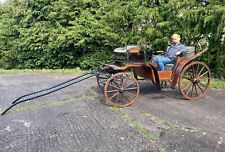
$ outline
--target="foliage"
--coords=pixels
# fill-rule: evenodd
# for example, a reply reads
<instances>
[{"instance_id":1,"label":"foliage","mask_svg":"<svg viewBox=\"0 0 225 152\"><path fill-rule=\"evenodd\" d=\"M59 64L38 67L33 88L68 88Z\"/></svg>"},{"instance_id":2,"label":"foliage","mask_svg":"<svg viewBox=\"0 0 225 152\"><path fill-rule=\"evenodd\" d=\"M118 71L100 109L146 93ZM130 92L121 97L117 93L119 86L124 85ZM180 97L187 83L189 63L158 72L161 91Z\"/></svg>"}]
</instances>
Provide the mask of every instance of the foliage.
<instances>
[{"instance_id":1,"label":"foliage","mask_svg":"<svg viewBox=\"0 0 225 152\"><path fill-rule=\"evenodd\" d=\"M105 63L109 63L113 61L113 57L110 52L106 51L98 51L96 52L84 54L79 60L80 66L83 69L94 69L98 68L101 69L102 65Z\"/></svg>"},{"instance_id":2,"label":"foliage","mask_svg":"<svg viewBox=\"0 0 225 152\"><path fill-rule=\"evenodd\" d=\"M7 68L27 68L34 69L51 68L49 69L79 67L87 69L98 67L97 61L105 62L112 59L112 50L117 47L129 44L146 44L151 46L153 50L158 50L165 49L170 41L170 37L173 33L177 33L181 34L183 42L187 45L195 45L200 50L208 45L208 51L200 59L208 64L214 73L220 75L224 76L225 70L225 9L225 2L220 0L208 0L204 2L193 0L185 0L181 1L175 0L113 0L115 1L107 0L7 0L5 4L0 4L0 67Z\"/></svg>"},{"instance_id":3,"label":"foliage","mask_svg":"<svg viewBox=\"0 0 225 152\"><path fill-rule=\"evenodd\" d=\"M69 74L82 74L87 72L89 72L85 70L81 70L80 68L75 68L71 69L42 69L38 70L34 69L7 69L9 70L5 69L0 69L0 73L11 74L19 74L23 73L26 74L41 73L54 73Z\"/></svg>"}]
</instances>

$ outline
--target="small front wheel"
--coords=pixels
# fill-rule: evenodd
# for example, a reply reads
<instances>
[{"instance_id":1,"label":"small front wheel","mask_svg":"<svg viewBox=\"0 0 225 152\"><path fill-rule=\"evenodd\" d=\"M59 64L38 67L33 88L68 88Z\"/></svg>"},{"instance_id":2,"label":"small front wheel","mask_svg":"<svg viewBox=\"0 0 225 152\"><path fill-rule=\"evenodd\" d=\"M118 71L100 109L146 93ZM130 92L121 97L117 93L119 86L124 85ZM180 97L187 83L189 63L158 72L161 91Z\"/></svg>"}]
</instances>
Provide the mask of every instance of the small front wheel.
<instances>
[{"instance_id":1,"label":"small front wheel","mask_svg":"<svg viewBox=\"0 0 225 152\"><path fill-rule=\"evenodd\" d=\"M108 104L113 106L120 107L125 107L130 105L135 102L139 94L139 86L138 82L131 74L127 73L117 73L109 78L105 85L104 90L105 96Z\"/></svg>"},{"instance_id":2,"label":"small front wheel","mask_svg":"<svg viewBox=\"0 0 225 152\"><path fill-rule=\"evenodd\" d=\"M98 86L103 90L104 90L104 87L108 79L110 78L111 74L109 73L101 72L97 74L96 77Z\"/></svg>"}]
</instances>

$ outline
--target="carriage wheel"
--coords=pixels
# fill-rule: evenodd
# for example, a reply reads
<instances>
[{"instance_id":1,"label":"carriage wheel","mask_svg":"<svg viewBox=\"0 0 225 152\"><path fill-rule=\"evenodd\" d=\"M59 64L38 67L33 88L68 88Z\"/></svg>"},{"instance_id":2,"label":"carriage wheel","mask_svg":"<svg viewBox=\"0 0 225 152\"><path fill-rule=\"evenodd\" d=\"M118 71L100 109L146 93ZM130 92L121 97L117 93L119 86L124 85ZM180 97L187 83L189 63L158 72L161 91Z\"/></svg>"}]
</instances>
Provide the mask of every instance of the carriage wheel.
<instances>
[{"instance_id":1,"label":"carriage wheel","mask_svg":"<svg viewBox=\"0 0 225 152\"><path fill-rule=\"evenodd\" d=\"M139 94L139 86L138 82L134 77L127 73L118 73L110 77L106 83L104 90L105 95L106 97L107 103L113 106L120 107L125 107L130 105L135 102Z\"/></svg>"},{"instance_id":2,"label":"carriage wheel","mask_svg":"<svg viewBox=\"0 0 225 152\"><path fill-rule=\"evenodd\" d=\"M211 75L210 71L208 67L205 63L199 62L192 62L184 68L180 76L179 83L179 90L183 97L190 100L195 99L197 99L201 97L205 94L208 87L211 79Z\"/></svg>"},{"instance_id":3,"label":"carriage wheel","mask_svg":"<svg viewBox=\"0 0 225 152\"><path fill-rule=\"evenodd\" d=\"M111 74L107 73L99 73L96 75L97 81L97 83L99 87L103 90L104 90L105 83L106 83L109 78L110 78Z\"/></svg>"}]
</instances>

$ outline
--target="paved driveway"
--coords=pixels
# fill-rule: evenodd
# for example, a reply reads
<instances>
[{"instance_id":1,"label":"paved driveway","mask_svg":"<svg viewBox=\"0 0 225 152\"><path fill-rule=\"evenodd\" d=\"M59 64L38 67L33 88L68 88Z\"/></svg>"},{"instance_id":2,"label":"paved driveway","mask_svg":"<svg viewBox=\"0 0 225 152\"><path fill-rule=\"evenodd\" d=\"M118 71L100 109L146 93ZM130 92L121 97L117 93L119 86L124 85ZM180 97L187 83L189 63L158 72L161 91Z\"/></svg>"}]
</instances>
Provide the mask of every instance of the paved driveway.
<instances>
[{"instance_id":1,"label":"paved driveway","mask_svg":"<svg viewBox=\"0 0 225 152\"><path fill-rule=\"evenodd\" d=\"M146 81L140 82L141 87L140 96L138 102L127 108L121 109L108 107L104 103L104 97L101 91L97 86L95 78L92 78L53 94L20 104L14 108L5 115L0 117L0 151L7 152L11 151L32 152L40 151L48 152L57 151L55 152L84 151L96 152L103 151L142 152L157 151L225 151L225 90L210 90L205 97L197 101L188 101L182 99L177 90L164 89L161 93L150 82ZM76 75L48 74L35 73L33 74L0 74L0 112L12 104L10 102L21 95L49 87L74 77Z\"/></svg>"}]
</instances>

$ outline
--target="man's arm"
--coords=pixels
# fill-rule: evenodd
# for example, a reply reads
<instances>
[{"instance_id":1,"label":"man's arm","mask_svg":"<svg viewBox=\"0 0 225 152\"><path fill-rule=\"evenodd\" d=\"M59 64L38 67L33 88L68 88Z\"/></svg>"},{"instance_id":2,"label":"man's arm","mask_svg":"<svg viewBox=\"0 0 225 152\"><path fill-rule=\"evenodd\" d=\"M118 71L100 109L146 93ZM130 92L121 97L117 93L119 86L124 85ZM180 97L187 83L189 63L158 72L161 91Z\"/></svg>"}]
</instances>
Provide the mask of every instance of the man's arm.
<instances>
[{"instance_id":1,"label":"man's arm","mask_svg":"<svg viewBox=\"0 0 225 152\"><path fill-rule=\"evenodd\" d=\"M187 52L188 50L186 46L182 44L182 45L179 46L179 51L176 52L176 55L179 55L183 52Z\"/></svg>"}]
</instances>

